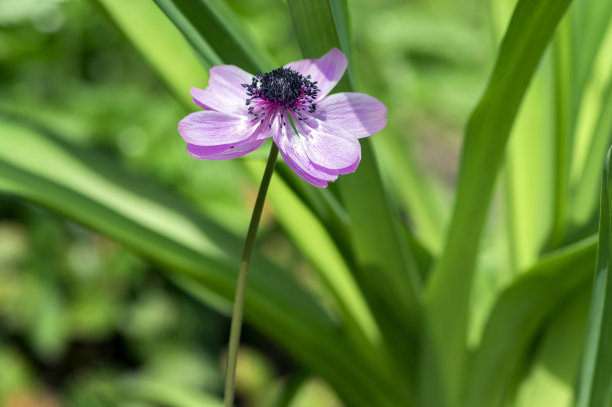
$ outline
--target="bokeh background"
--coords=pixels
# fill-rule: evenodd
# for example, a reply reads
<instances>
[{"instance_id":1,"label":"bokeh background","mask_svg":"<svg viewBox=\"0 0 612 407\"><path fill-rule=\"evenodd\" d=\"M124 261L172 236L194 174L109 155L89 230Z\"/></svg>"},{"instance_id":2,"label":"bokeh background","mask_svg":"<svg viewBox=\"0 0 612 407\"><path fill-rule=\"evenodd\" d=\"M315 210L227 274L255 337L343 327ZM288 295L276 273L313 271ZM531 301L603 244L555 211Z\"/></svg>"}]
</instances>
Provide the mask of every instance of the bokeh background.
<instances>
[{"instance_id":1,"label":"bokeh background","mask_svg":"<svg viewBox=\"0 0 612 407\"><path fill-rule=\"evenodd\" d=\"M0 195L0 406L13 407L195 405L221 393L225 345L229 327L228 315L206 306L164 276L161 269L124 246L45 209L14 198ZM188 111L188 86L182 95L175 95L113 22L103 4L92 0L0 0L0 114L31 123L43 123L52 134L95 150L97 155L114 157L136 175L157 181L170 193L180 195L240 235L245 233L256 190L254 182L233 163L205 164L188 156L175 126ZM389 127L376 137L394 137L401 141L398 145L439 181L441 195L451 196L463 126L486 81L497 48L487 0L349 0L358 88L381 99L389 108ZM336 406L340 403L322 381L309 376L273 343L248 326L244 330L238 382L239 402L244 406L275 406L281 384L289 380L308 380L290 406ZM300 58L300 50L293 34L286 4L281 0L229 1L230 6L243 18L247 29L280 65ZM276 223L272 210L265 211L259 242L264 254L316 289L320 281ZM387 147L375 145L383 165ZM266 148L247 159L264 160ZM146 14L131 24L150 24ZM204 74L201 82L187 85L206 87Z\"/></svg>"}]
</instances>

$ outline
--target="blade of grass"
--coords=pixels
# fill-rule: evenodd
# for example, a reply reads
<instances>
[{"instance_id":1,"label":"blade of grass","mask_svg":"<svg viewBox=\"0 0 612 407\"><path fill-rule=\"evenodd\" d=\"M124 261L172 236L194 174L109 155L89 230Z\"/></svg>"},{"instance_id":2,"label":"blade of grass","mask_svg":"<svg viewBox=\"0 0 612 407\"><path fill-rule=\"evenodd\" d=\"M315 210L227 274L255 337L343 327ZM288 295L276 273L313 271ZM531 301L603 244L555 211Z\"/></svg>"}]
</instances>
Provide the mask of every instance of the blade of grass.
<instances>
[{"instance_id":1,"label":"blade of grass","mask_svg":"<svg viewBox=\"0 0 612 407\"><path fill-rule=\"evenodd\" d=\"M161 10L148 0L134 0L127 2L120 0L97 0L114 21L121 27L126 37L132 42L134 46L157 72L177 98L184 106L191 108L193 104L191 95L186 90L195 85L206 83L208 76L208 72L198 61L191 48L183 39L179 30L169 22Z\"/></svg>"},{"instance_id":2,"label":"blade of grass","mask_svg":"<svg viewBox=\"0 0 612 407\"><path fill-rule=\"evenodd\" d=\"M612 335L612 263L610 259L612 252L612 175L611 171L612 149L609 149L605 161L602 182L599 233L596 268L589 314L587 337L582 363L581 376L578 389L578 407L609 407L612 403L612 347L610 347L610 339Z\"/></svg>"},{"instance_id":3,"label":"blade of grass","mask_svg":"<svg viewBox=\"0 0 612 407\"><path fill-rule=\"evenodd\" d=\"M391 344L392 351L405 367L414 363L409 343L414 336L418 325L421 281L415 262L401 233L397 213L392 210L381 180L372 146L367 139L362 144L362 159L359 168L354 175L344 176L337 184L351 221L350 227L353 251L358 267L353 271L380 325L384 340ZM351 43L348 39L340 40L339 35L348 35L347 31L336 27L337 22L347 17L345 2L330 0L289 0L288 4L295 32L305 58L318 58L332 48ZM346 74L334 90L341 91L353 90ZM349 61L348 71L353 69Z\"/></svg>"},{"instance_id":4,"label":"blade of grass","mask_svg":"<svg viewBox=\"0 0 612 407\"><path fill-rule=\"evenodd\" d=\"M577 0L573 12L575 16L574 21L574 45L576 56L574 63L576 65L575 74L575 82L579 93L583 91L590 74L601 43L609 26L612 15L612 2L605 0Z\"/></svg>"},{"instance_id":5,"label":"blade of grass","mask_svg":"<svg viewBox=\"0 0 612 407\"><path fill-rule=\"evenodd\" d=\"M586 319L590 295L590 283L585 281L568 303L562 306L547 326L534 357L530 372L517 390L515 407L539 407L548 405L562 407L571 407L574 394L573 390L580 364L580 360L584 344L586 329Z\"/></svg>"},{"instance_id":6,"label":"blade of grass","mask_svg":"<svg viewBox=\"0 0 612 407\"><path fill-rule=\"evenodd\" d=\"M503 291L492 310L479 345L472 357L471 372L466 385L465 406L472 407L500 405L504 393L530 344L544 321L551 316L560 305L588 279L595 261L596 242L594 238L589 238L574 245L552 253L531 269L521 274L515 282Z\"/></svg>"},{"instance_id":7,"label":"blade of grass","mask_svg":"<svg viewBox=\"0 0 612 407\"><path fill-rule=\"evenodd\" d=\"M582 134L576 126L581 119L585 125L585 118L590 118L593 105L597 106L599 101L593 102L590 98L592 94L587 93L589 83L593 77L593 72L596 68L595 61L608 27L612 9L610 2L578 0L575 6L565 18L555 42L557 93L556 101L557 109L556 132L557 136L556 151L555 211L553 229L548 244L549 248L553 248L572 238L567 232L573 212L577 210L571 206L573 202L570 195L572 168L592 158L584 155L585 147L592 138L592 134Z\"/></svg>"},{"instance_id":8,"label":"blade of grass","mask_svg":"<svg viewBox=\"0 0 612 407\"><path fill-rule=\"evenodd\" d=\"M459 402L465 361L465 347L468 318L469 298L480 235L484 225L496 178L507 140L517 112L532 76L555 29L571 0L519 0L502 44L496 64L487 88L468 123L463 147L455 206L444 251L429 281L426 303L426 321L424 335L424 355L421 365L423 369L421 395L423 404L430 406L454 406Z\"/></svg>"},{"instance_id":9,"label":"blade of grass","mask_svg":"<svg viewBox=\"0 0 612 407\"><path fill-rule=\"evenodd\" d=\"M286 184L282 183L272 183L270 190L270 196L269 201L274 209L275 214L288 234L294 238L293 242L301 248L304 255L318 271L323 281L328 287L329 291L335 300L347 330L354 332L347 340L352 340L355 347L361 350L362 357L369 363L368 372L376 376L395 388L394 394L401 393L404 386L403 380L388 367L392 365L393 358L381 344L382 339L380 330L350 270L340 254L336 251L331 238L322 225L317 224L314 214L298 201ZM248 165L254 178L261 173L261 163L249 162Z\"/></svg>"},{"instance_id":10,"label":"blade of grass","mask_svg":"<svg viewBox=\"0 0 612 407\"><path fill-rule=\"evenodd\" d=\"M157 4L183 33L207 67L225 63L239 66L249 72L254 73L259 70L268 71L274 68L274 63L265 51L254 43L244 27L226 3L221 0L154 0Z\"/></svg>"},{"instance_id":11,"label":"blade of grass","mask_svg":"<svg viewBox=\"0 0 612 407\"><path fill-rule=\"evenodd\" d=\"M596 59L584 93L576 130L577 143L572 170L572 192L573 224L578 225L590 224L591 219L597 216L598 199L600 184L601 169L599 163L604 160L606 148L611 143L612 121L612 71L610 67L612 63L612 24L610 24L608 31ZM593 226L597 226L596 221Z\"/></svg>"},{"instance_id":12,"label":"blade of grass","mask_svg":"<svg viewBox=\"0 0 612 407\"><path fill-rule=\"evenodd\" d=\"M550 76L551 62L550 58L545 58L531 84L516 121L509 141L506 159L505 186L506 194L505 199L509 230L510 258L513 262L512 269L516 272L526 269L537 261L544 242L549 236L552 220L551 212L553 191L553 152L550 147L552 143L552 103L550 94L552 85Z\"/></svg>"},{"instance_id":13,"label":"blade of grass","mask_svg":"<svg viewBox=\"0 0 612 407\"><path fill-rule=\"evenodd\" d=\"M553 198L553 223L551 233L547 245L548 250L559 247L563 242L568 224L568 217L570 210L568 206L569 200L569 184L571 151L573 142L574 114L576 103L572 79L573 75L573 62L574 58L571 37L571 13L569 13L560 25L555 38L552 51L554 60L555 96L554 100L555 104L554 155L554 168L553 175L554 179Z\"/></svg>"},{"instance_id":14,"label":"blade of grass","mask_svg":"<svg viewBox=\"0 0 612 407\"><path fill-rule=\"evenodd\" d=\"M122 379L108 384L109 389L99 389L103 392L110 391L116 400L151 403L168 407L223 407L222 401L213 395L195 391L192 389L179 388L175 385L162 382L158 380L136 379Z\"/></svg>"}]
</instances>

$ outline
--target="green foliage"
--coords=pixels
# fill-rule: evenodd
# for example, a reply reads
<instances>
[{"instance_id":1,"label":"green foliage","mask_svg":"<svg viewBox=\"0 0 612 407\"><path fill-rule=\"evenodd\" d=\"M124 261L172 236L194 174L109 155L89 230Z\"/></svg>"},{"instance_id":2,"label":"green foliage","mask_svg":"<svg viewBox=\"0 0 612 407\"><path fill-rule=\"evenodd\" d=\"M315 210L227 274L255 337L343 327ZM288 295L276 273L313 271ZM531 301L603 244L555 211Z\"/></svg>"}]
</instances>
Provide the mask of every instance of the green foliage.
<instances>
[{"instance_id":1,"label":"green foliage","mask_svg":"<svg viewBox=\"0 0 612 407\"><path fill-rule=\"evenodd\" d=\"M34 394L42 382L70 406L218 406L225 327L250 207L264 164L263 152L227 162L190 161L176 132L176 122L192 109L189 86L205 87L208 67L231 63L251 72L266 71L296 58L317 58L335 46L347 55L350 67L334 91L366 91L387 104L389 124L381 133L362 141L362 161L358 170L322 191L305 184L280 162L273 178L248 285L245 315L248 324L290 354L292 379L283 377L265 363L247 351L239 366L238 391L246 405L319 405L464 407L497 406L608 407L612 401L610 294L610 153L603 159L612 135L612 4L602 0L436 1L429 2L317 0L260 1L182 0L98 0L95 4L45 1L42 7L14 0L0 4L0 106L0 365L0 404L20 405L19 393ZM77 358L79 369L66 364L82 346L92 346L108 363ZM448 166L465 123L457 181ZM47 377L67 366L68 373L55 381ZM262 341L247 329L246 343ZM126 353L105 355L106 345ZM321 377L333 391L321 390ZM587 286L595 270L594 288Z\"/></svg>"},{"instance_id":2,"label":"green foliage","mask_svg":"<svg viewBox=\"0 0 612 407\"><path fill-rule=\"evenodd\" d=\"M611 193L612 179L610 168L612 157L611 150L609 150L606 159L602 180L600 220L596 271L590 308L588 328L581 382L580 382L578 403L580 407L608 406L612 401L612 352L608 342L611 335L612 319L612 311L610 299L612 295L612 284L609 279L612 266L610 259L612 252L612 219L611 215L612 197Z\"/></svg>"}]
</instances>

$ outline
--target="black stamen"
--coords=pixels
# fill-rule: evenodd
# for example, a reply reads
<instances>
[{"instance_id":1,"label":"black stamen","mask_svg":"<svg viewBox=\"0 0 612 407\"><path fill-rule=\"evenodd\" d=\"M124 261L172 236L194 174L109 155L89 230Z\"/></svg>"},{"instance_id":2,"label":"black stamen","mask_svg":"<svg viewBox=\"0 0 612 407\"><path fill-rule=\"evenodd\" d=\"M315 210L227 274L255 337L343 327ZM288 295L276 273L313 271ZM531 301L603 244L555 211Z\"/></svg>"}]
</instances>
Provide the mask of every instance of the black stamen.
<instances>
[{"instance_id":1,"label":"black stamen","mask_svg":"<svg viewBox=\"0 0 612 407\"><path fill-rule=\"evenodd\" d=\"M319 91L316 82L310 82L310 75L305 77L293 70L282 67L268 73L262 74L259 70L256 76L252 78L251 84L241 84L246 90L247 97L245 104L250 105L253 100L258 99L264 102L272 103L274 109L281 108L281 120L283 117L283 110L290 109L295 112L299 110L305 111L306 106L312 114L316 109L315 101ZM248 113L254 115L257 119L261 111L265 110L268 105L262 105L258 103L259 111L255 113L253 105L248 109Z\"/></svg>"}]
</instances>

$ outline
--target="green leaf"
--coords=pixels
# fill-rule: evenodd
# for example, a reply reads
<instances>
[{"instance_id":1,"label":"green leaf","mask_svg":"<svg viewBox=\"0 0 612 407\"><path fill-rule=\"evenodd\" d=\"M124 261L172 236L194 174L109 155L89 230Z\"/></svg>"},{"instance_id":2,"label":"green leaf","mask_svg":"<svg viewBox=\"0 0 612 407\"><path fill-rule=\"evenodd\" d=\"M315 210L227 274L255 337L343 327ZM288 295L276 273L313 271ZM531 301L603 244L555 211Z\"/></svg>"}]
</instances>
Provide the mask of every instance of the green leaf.
<instances>
[{"instance_id":1,"label":"green leaf","mask_svg":"<svg viewBox=\"0 0 612 407\"><path fill-rule=\"evenodd\" d=\"M309 209L305 207L284 183L274 180L270 186L269 202L274 209L275 214L288 234L294 238L293 242L300 247L305 257L318 269L320 274L344 315L346 322L350 325L355 325L359 332L359 336L367 338L370 343L374 344L380 341L380 332L355 281L342 257L335 247L331 238L323 226L317 220ZM248 162L247 166L254 177L259 177L263 170L263 163L257 162Z\"/></svg>"},{"instance_id":2,"label":"green leaf","mask_svg":"<svg viewBox=\"0 0 612 407\"><path fill-rule=\"evenodd\" d=\"M610 342L612 335L612 263L610 259L612 252L612 176L611 171L612 149L609 149L605 162L602 181L599 232L595 276L589 314L588 330L578 391L578 407L609 407L612 403L612 349Z\"/></svg>"},{"instance_id":3,"label":"green leaf","mask_svg":"<svg viewBox=\"0 0 612 407\"><path fill-rule=\"evenodd\" d=\"M571 36L572 16L570 12L560 25L552 48L554 60L554 78L555 82L554 93L555 118L554 123L554 138L551 147L554 151L554 167L553 176L554 180L553 197L553 225L547 245L548 250L560 247L563 243L568 223L570 210L567 205L570 201L569 192L570 164L573 141L573 132L575 121L574 114L577 103L572 80L574 68L572 62L574 57Z\"/></svg>"},{"instance_id":4,"label":"green leaf","mask_svg":"<svg viewBox=\"0 0 612 407\"><path fill-rule=\"evenodd\" d=\"M596 59L583 96L576 131L576 148L571 175L573 223L580 226L586 225L596 231L597 223L601 170L600 162L604 161L606 149L611 142L612 120L612 71L610 67L612 63L612 24L611 24Z\"/></svg>"},{"instance_id":5,"label":"green leaf","mask_svg":"<svg viewBox=\"0 0 612 407\"><path fill-rule=\"evenodd\" d=\"M459 402L465 359L469 301L480 237L485 222L497 175L502 159L507 140L517 112L533 74L555 29L571 0L519 0L500 49L496 65L484 94L469 120L463 147L455 205L444 251L429 280L426 304L426 321L424 333L424 357L421 364L425 372L421 375L423 403L429 406L455 405Z\"/></svg>"},{"instance_id":6,"label":"green leaf","mask_svg":"<svg viewBox=\"0 0 612 407\"><path fill-rule=\"evenodd\" d=\"M362 160L356 173L341 177L337 185L351 222L350 228L353 252L357 265L354 273L380 325L384 340L388 342L397 361L407 370L414 362L409 343L414 336L418 326L421 282L416 264L402 235L397 214L392 208L381 180L372 146L367 139L362 143ZM288 4L295 32L305 58L318 58L334 47L341 48L349 58L350 51L342 46L350 43L344 21L347 15L345 2L338 0L289 0ZM346 76L336 87L336 91L353 90ZM354 67L349 59L349 78Z\"/></svg>"},{"instance_id":7,"label":"green leaf","mask_svg":"<svg viewBox=\"0 0 612 407\"><path fill-rule=\"evenodd\" d=\"M236 277L243 240L233 235L210 219L196 212L169 192L163 191L148 181L129 176L118 163L104 159L94 152L75 147L53 135L18 123L0 115L0 134L8 136L0 138L0 192L17 196L47 207L111 237L127 245L148 258L166 267L166 271L176 273L228 300L233 298ZM373 385L371 377L360 366L359 357L345 339L343 328L335 323L308 292L282 271L258 255L254 255L245 307L246 319L290 351L297 359L329 381L347 401L357 406L386 405L385 384ZM356 386L362 390L356 395L353 390Z\"/></svg>"},{"instance_id":8,"label":"green leaf","mask_svg":"<svg viewBox=\"0 0 612 407\"><path fill-rule=\"evenodd\" d=\"M508 145L506 157L505 198L509 229L510 258L513 263L511 267L514 272L528 268L537 262L542 247L549 235L552 222L553 173L554 163L552 145L553 103L551 99L551 58L545 58L531 84L516 120Z\"/></svg>"},{"instance_id":9,"label":"green leaf","mask_svg":"<svg viewBox=\"0 0 612 407\"><path fill-rule=\"evenodd\" d=\"M557 87L566 89L565 93L569 95L566 99L567 108L561 113L559 122L564 122L569 125L569 140L566 159L571 160L565 183L566 195L557 199L557 207L566 207L564 218L557 221L558 231L563 232L563 223L573 222L583 228L596 227L596 221L592 224L585 224L596 218L600 168L599 164L605 155L610 125L606 123L610 114L609 102L605 102L609 82L603 79L611 73L609 67L612 3L600 0L578 0L568 16L567 32L572 34L566 36L564 47L570 50L567 54L568 58L560 62L559 70L569 70ZM556 240L576 238L557 233Z\"/></svg>"},{"instance_id":10,"label":"green leaf","mask_svg":"<svg viewBox=\"0 0 612 407\"><path fill-rule=\"evenodd\" d=\"M344 76L336 87L335 91L347 91L354 88L354 84L352 68L352 55L350 51L350 44L348 26L348 12L345 0L291 0L287 2L294 30L304 58L319 58L334 47L341 49L345 54L349 63L348 73ZM338 35L342 35L342 40Z\"/></svg>"},{"instance_id":11,"label":"green leaf","mask_svg":"<svg viewBox=\"0 0 612 407\"><path fill-rule=\"evenodd\" d=\"M192 98L188 90L195 85L206 83L208 76L208 72L199 62L188 43L184 41L180 32L150 0L132 0L127 2L120 0L97 0L121 29L134 46L157 72L177 98L186 106L193 107Z\"/></svg>"},{"instance_id":12,"label":"green leaf","mask_svg":"<svg viewBox=\"0 0 612 407\"><path fill-rule=\"evenodd\" d=\"M577 0L573 13L575 15L574 22L575 35L574 38L574 45L576 56L574 62L576 66L576 72L574 78L574 82L580 92L583 90L590 74L601 43L609 26L612 15L612 2L605 0Z\"/></svg>"},{"instance_id":13,"label":"green leaf","mask_svg":"<svg viewBox=\"0 0 612 407\"><path fill-rule=\"evenodd\" d=\"M541 326L589 277L595 262L595 238L591 238L553 253L531 269L521 274L515 282L502 292L491 312L478 348L472 356L471 373L466 385L466 406L471 407L500 405L503 395L521 361Z\"/></svg>"},{"instance_id":14,"label":"green leaf","mask_svg":"<svg viewBox=\"0 0 612 407\"><path fill-rule=\"evenodd\" d=\"M157 4L183 33L201 59L208 67L223 63L236 65L251 73L255 73L259 70L268 71L274 68L273 61L263 49L255 44L241 22L223 0L154 0Z\"/></svg>"},{"instance_id":15,"label":"green leaf","mask_svg":"<svg viewBox=\"0 0 612 407\"><path fill-rule=\"evenodd\" d=\"M586 326L586 318L588 311L590 286L589 281L584 282L567 304L562 304L546 328L539 343L528 375L522 382L517 390L515 407L539 407L544 406L571 407L574 397L573 385L576 381L585 340Z\"/></svg>"},{"instance_id":16,"label":"green leaf","mask_svg":"<svg viewBox=\"0 0 612 407\"><path fill-rule=\"evenodd\" d=\"M160 381L144 379L125 379L114 382L108 383L108 389L100 389L110 392L117 400L128 401L140 401L168 407L222 407L224 403L220 399L210 394L195 391L188 388L182 388Z\"/></svg>"}]
</instances>

